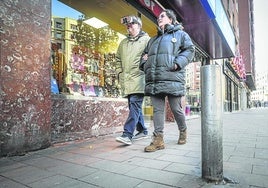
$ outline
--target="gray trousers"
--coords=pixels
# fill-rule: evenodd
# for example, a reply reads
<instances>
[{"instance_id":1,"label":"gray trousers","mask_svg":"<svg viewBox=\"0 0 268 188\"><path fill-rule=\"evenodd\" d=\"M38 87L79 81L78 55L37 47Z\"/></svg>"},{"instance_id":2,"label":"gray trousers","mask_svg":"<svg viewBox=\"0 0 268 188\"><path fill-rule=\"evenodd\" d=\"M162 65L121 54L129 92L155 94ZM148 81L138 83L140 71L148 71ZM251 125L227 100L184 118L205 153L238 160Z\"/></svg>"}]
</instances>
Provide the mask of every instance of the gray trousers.
<instances>
[{"instance_id":1,"label":"gray trousers","mask_svg":"<svg viewBox=\"0 0 268 188\"><path fill-rule=\"evenodd\" d=\"M164 128L165 116L165 100L166 96L151 96L152 103L153 107L153 114L154 132L157 133L163 133ZM176 122L180 131L184 131L187 128L185 120L185 116L183 110L181 102L181 97L168 95L167 98L169 102L170 107L173 114Z\"/></svg>"}]
</instances>

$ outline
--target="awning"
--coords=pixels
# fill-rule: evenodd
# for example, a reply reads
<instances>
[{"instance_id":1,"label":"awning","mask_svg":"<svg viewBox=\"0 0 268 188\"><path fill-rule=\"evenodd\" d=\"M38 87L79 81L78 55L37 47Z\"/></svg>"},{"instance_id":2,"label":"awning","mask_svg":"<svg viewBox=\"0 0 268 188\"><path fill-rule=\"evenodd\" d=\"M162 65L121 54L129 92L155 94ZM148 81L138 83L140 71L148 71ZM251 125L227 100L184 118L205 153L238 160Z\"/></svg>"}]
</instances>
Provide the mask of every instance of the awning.
<instances>
[{"instance_id":1,"label":"awning","mask_svg":"<svg viewBox=\"0 0 268 188\"><path fill-rule=\"evenodd\" d=\"M172 9L177 13L179 17L179 21L181 21L184 27L187 32L200 48L204 50L212 59L216 59L234 57L235 51L235 37L222 5L221 1L211 0L174 0L170 1L162 0L157 1L166 8Z\"/></svg>"},{"instance_id":2,"label":"awning","mask_svg":"<svg viewBox=\"0 0 268 188\"><path fill-rule=\"evenodd\" d=\"M118 32L125 33L126 31L125 27L120 24L120 18L124 15L141 13L145 16L142 17L143 23L143 29L151 36L156 35L156 18L160 12L162 7L172 9L176 12L186 31L191 37L197 46L212 59L217 59L233 57L235 53L234 50L235 46L234 35L231 28L222 6L221 1L211 0L155 0L127 0L123 1L107 0L90 1L86 0L60 0L60 1L73 8L83 13L88 17L94 16L108 23L111 28Z\"/></svg>"}]
</instances>

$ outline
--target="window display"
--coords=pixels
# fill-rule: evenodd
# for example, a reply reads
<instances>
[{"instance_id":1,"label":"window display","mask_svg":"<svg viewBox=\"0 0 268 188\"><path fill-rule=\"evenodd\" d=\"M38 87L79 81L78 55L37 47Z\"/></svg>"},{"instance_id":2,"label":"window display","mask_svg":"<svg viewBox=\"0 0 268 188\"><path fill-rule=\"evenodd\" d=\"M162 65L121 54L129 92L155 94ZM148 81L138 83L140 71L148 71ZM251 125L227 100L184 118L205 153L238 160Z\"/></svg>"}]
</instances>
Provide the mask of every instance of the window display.
<instances>
[{"instance_id":1,"label":"window display","mask_svg":"<svg viewBox=\"0 0 268 188\"><path fill-rule=\"evenodd\" d=\"M57 81L61 93L73 95L92 97L121 97L120 87L118 83L118 77L115 71L115 52L117 48L119 40L118 34L107 26L99 29L94 28L84 23L85 17L81 16L77 21L69 18L55 18L54 24L52 28L52 46L52 75ZM53 33L60 32L56 29L60 22L66 28L62 28L63 37L59 39L54 36ZM74 26L76 22L76 28Z\"/></svg>"},{"instance_id":2,"label":"window display","mask_svg":"<svg viewBox=\"0 0 268 188\"><path fill-rule=\"evenodd\" d=\"M71 81L67 86L69 88L70 94L76 95L106 97L120 97L120 87L118 84L118 79L115 70L115 54L111 53L102 55L102 54L92 51L86 48L82 47L75 46L73 49L70 61L70 67L67 74Z\"/></svg>"}]
</instances>

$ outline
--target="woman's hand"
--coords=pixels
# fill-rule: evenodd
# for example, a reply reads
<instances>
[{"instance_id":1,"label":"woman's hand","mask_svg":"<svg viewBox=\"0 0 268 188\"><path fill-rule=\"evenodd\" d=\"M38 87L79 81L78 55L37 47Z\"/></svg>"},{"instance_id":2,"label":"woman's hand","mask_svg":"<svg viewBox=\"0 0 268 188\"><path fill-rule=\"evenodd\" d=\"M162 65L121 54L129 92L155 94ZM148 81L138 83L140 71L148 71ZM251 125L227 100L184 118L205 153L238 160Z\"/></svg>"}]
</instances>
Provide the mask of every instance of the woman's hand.
<instances>
[{"instance_id":1,"label":"woman's hand","mask_svg":"<svg viewBox=\"0 0 268 188\"><path fill-rule=\"evenodd\" d=\"M180 71L181 69L179 65L175 64L174 65L174 70L176 71Z\"/></svg>"},{"instance_id":2,"label":"woman's hand","mask_svg":"<svg viewBox=\"0 0 268 188\"><path fill-rule=\"evenodd\" d=\"M147 53L146 55L145 53L142 57L142 60L147 61L148 57Z\"/></svg>"}]
</instances>

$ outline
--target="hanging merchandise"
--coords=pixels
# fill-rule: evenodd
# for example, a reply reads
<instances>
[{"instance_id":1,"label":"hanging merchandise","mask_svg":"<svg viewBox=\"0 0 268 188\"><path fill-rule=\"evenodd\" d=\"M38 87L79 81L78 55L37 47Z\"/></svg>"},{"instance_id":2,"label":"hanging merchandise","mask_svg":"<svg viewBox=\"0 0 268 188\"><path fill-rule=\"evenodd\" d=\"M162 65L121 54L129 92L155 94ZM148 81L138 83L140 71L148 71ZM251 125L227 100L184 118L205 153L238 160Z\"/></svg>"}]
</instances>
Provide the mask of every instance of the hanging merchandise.
<instances>
[{"instance_id":1,"label":"hanging merchandise","mask_svg":"<svg viewBox=\"0 0 268 188\"><path fill-rule=\"evenodd\" d=\"M102 96L115 98L121 96L121 92L120 87L118 80L118 76L116 73L115 65L116 61L115 55L114 53L104 54L103 56L99 53L95 52L83 47L75 46L72 51L72 53L69 64L68 75L70 79L70 83L67 84L68 88L69 88L70 94L75 95L87 96L96 97L94 96L102 97Z\"/></svg>"},{"instance_id":2,"label":"hanging merchandise","mask_svg":"<svg viewBox=\"0 0 268 188\"><path fill-rule=\"evenodd\" d=\"M99 53L95 52L83 47L75 46L73 49L69 64L68 75L70 79L70 83L67 84L68 88L69 88L70 94L74 95L89 96L96 96L103 97L101 96L109 97L113 97L113 98L121 96L120 86L118 82L118 77L116 73L115 66L116 61L114 53L110 53L103 56Z\"/></svg>"},{"instance_id":3,"label":"hanging merchandise","mask_svg":"<svg viewBox=\"0 0 268 188\"><path fill-rule=\"evenodd\" d=\"M70 60L69 65L69 72L68 76L70 77L71 82L67 84L69 89L70 93L74 95L93 96L98 96L98 94L97 90L104 85L100 82L100 76L101 78L103 74L98 67L102 66L103 68L103 59L100 54L83 47L75 46L74 46Z\"/></svg>"},{"instance_id":4,"label":"hanging merchandise","mask_svg":"<svg viewBox=\"0 0 268 188\"><path fill-rule=\"evenodd\" d=\"M121 92L119 83L118 79L118 75L116 74L116 70L115 66L116 62L115 54L114 53L104 54L105 73L104 77L105 81L104 84L106 96L113 97L117 97L121 96Z\"/></svg>"},{"instance_id":5,"label":"hanging merchandise","mask_svg":"<svg viewBox=\"0 0 268 188\"><path fill-rule=\"evenodd\" d=\"M57 44L53 43L51 45L51 54L52 72L52 77L55 78L56 81L58 85L59 91L61 92L65 91L66 87L65 86L65 82L64 77L66 76L65 67L65 56L61 49L59 48Z\"/></svg>"}]
</instances>

